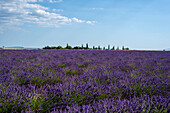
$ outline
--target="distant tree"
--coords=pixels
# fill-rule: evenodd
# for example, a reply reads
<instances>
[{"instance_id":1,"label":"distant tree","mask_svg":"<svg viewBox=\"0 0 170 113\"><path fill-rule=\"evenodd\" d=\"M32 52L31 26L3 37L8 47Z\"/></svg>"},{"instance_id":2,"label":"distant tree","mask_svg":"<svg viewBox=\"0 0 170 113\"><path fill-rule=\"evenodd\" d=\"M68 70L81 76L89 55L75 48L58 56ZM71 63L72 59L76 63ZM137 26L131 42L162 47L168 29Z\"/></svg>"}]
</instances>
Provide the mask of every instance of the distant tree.
<instances>
[{"instance_id":1,"label":"distant tree","mask_svg":"<svg viewBox=\"0 0 170 113\"><path fill-rule=\"evenodd\" d=\"M110 45L108 45L108 50L110 50Z\"/></svg>"},{"instance_id":2,"label":"distant tree","mask_svg":"<svg viewBox=\"0 0 170 113\"><path fill-rule=\"evenodd\" d=\"M57 47L53 46L52 45L51 49L57 49Z\"/></svg>"},{"instance_id":3,"label":"distant tree","mask_svg":"<svg viewBox=\"0 0 170 113\"><path fill-rule=\"evenodd\" d=\"M77 45L76 47L72 48L74 49L78 49Z\"/></svg>"},{"instance_id":4,"label":"distant tree","mask_svg":"<svg viewBox=\"0 0 170 113\"><path fill-rule=\"evenodd\" d=\"M46 46L42 49L51 49L51 47L50 46Z\"/></svg>"},{"instance_id":5,"label":"distant tree","mask_svg":"<svg viewBox=\"0 0 170 113\"><path fill-rule=\"evenodd\" d=\"M95 49L95 46L93 46L93 49Z\"/></svg>"},{"instance_id":6,"label":"distant tree","mask_svg":"<svg viewBox=\"0 0 170 113\"><path fill-rule=\"evenodd\" d=\"M119 48L118 46L116 50L119 50Z\"/></svg>"},{"instance_id":7,"label":"distant tree","mask_svg":"<svg viewBox=\"0 0 170 113\"><path fill-rule=\"evenodd\" d=\"M115 49L114 45L113 48L110 50L115 50Z\"/></svg>"},{"instance_id":8,"label":"distant tree","mask_svg":"<svg viewBox=\"0 0 170 113\"><path fill-rule=\"evenodd\" d=\"M68 49L68 45L69 46L67 42L66 49Z\"/></svg>"},{"instance_id":9,"label":"distant tree","mask_svg":"<svg viewBox=\"0 0 170 113\"><path fill-rule=\"evenodd\" d=\"M67 49L72 49L72 47L68 45Z\"/></svg>"},{"instance_id":10,"label":"distant tree","mask_svg":"<svg viewBox=\"0 0 170 113\"><path fill-rule=\"evenodd\" d=\"M86 47L86 49L89 49L88 44L87 42Z\"/></svg>"},{"instance_id":11,"label":"distant tree","mask_svg":"<svg viewBox=\"0 0 170 113\"><path fill-rule=\"evenodd\" d=\"M85 49L84 48L82 43L81 49Z\"/></svg>"},{"instance_id":12,"label":"distant tree","mask_svg":"<svg viewBox=\"0 0 170 113\"><path fill-rule=\"evenodd\" d=\"M103 47L103 50L105 50L105 47Z\"/></svg>"},{"instance_id":13,"label":"distant tree","mask_svg":"<svg viewBox=\"0 0 170 113\"><path fill-rule=\"evenodd\" d=\"M122 50L125 50L124 46L123 45Z\"/></svg>"},{"instance_id":14,"label":"distant tree","mask_svg":"<svg viewBox=\"0 0 170 113\"><path fill-rule=\"evenodd\" d=\"M79 46L77 46L72 49L81 49L81 47Z\"/></svg>"},{"instance_id":15,"label":"distant tree","mask_svg":"<svg viewBox=\"0 0 170 113\"><path fill-rule=\"evenodd\" d=\"M59 46L55 49L63 49L62 46Z\"/></svg>"},{"instance_id":16,"label":"distant tree","mask_svg":"<svg viewBox=\"0 0 170 113\"><path fill-rule=\"evenodd\" d=\"M99 51L101 49L99 45L98 48Z\"/></svg>"},{"instance_id":17,"label":"distant tree","mask_svg":"<svg viewBox=\"0 0 170 113\"><path fill-rule=\"evenodd\" d=\"M72 49L72 48L69 44L68 46L68 42L66 48L67 49Z\"/></svg>"},{"instance_id":18,"label":"distant tree","mask_svg":"<svg viewBox=\"0 0 170 113\"><path fill-rule=\"evenodd\" d=\"M129 48L125 48L125 50L129 50Z\"/></svg>"}]
</instances>

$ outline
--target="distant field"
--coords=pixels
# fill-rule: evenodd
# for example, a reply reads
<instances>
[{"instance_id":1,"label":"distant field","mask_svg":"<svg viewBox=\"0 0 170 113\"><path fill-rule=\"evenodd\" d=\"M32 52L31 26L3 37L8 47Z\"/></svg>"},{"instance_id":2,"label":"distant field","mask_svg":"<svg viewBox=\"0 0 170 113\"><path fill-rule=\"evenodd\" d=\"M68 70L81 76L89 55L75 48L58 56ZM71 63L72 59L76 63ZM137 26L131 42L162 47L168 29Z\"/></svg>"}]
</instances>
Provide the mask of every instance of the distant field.
<instances>
[{"instance_id":1,"label":"distant field","mask_svg":"<svg viewBox=\"0 0 170 113\"><path fill-rule=\"evenodd\" d=\"M170 112L168 107L170 103L170 83L170 52L164 51L118 51L86 50L13 50L0 50L0 112L64 112L68 113L83 112L93 113L91 112L112 113L125 112L129 113L136 112L134 113L148 112L155 113Z\"/></svg>"}]
</instances>

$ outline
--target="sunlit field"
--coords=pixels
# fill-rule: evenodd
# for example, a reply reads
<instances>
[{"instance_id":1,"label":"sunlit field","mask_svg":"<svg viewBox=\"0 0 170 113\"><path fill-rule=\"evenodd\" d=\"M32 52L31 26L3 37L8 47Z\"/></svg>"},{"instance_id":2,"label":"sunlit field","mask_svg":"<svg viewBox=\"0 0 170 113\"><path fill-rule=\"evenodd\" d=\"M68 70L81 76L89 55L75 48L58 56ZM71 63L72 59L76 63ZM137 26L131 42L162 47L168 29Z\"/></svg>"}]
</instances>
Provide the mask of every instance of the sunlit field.
<instances>
[{"instance_id":1,"label":"sunlit field","mask_svg":"<svg viewBox=\"0 0 170 113\"><path fill-rule=\"evenodd\" d=\"M123 51L101 50L0 50L0 112L57 112L72 113L79 112L90 113L94 112L99 113L120 113L118 112L137 113L155 113L170 112L168 107L170 99L169 97L170 79L169 80L170 72L170 52L164 51Z\"/></svg>"}]
</instances>

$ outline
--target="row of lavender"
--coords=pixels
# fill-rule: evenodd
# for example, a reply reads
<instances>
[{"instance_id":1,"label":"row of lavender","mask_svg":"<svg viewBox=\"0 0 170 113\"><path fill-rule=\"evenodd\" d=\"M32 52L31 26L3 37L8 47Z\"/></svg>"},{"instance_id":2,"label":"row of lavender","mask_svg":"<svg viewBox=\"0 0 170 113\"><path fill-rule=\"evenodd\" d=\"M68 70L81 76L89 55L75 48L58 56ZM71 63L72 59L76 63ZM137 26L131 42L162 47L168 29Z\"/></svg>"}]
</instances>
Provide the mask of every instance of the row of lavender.
<instances>
[{"instance_id":1,"label":"row of lavender","mask_svg":"<svg viewBox=\"0 0 170 113\"><path fill-rule=\"evenodd\" d=\"M84 50L1 50L0 53L0 112L70 112L111 112L170 112L168 108L170 100L169 96L170 80L168 77L170 74L170 52L146 51L106 51Z\"/></svg>"}]
</instances>

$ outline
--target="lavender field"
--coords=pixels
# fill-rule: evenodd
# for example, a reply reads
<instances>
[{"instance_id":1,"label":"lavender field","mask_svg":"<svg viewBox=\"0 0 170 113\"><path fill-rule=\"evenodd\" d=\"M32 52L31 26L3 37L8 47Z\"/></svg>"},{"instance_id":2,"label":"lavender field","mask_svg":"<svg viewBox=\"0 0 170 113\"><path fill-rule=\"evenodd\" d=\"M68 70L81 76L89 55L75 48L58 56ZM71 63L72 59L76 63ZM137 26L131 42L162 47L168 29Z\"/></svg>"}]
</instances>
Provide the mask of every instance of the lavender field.
<instances>
[{"instance_id":1,"label":"lavender field","mask_svg":"<svg viewBox=\"0 0 170 113\"><path fill-rule=\"evenodd\" d=\"M170 52L160 51L118 51L104 50L106 51L98 50L0 50L0 112L29 112L27 113L46 112L73 113L77 112L90 113L94 112L99 113L141 113L161 113L165 112L166 113L170 112L169 108L170 106L170 66Z\"/></svg>"}]
</instances>

